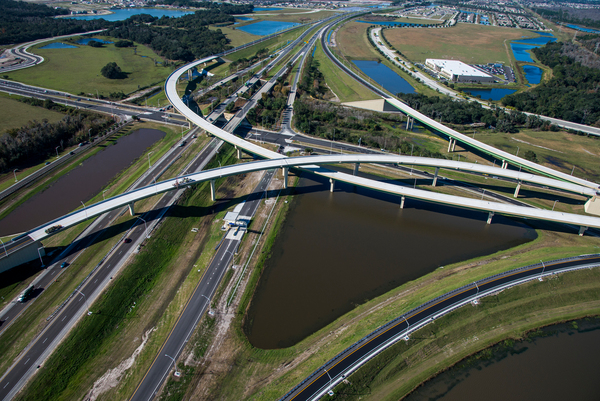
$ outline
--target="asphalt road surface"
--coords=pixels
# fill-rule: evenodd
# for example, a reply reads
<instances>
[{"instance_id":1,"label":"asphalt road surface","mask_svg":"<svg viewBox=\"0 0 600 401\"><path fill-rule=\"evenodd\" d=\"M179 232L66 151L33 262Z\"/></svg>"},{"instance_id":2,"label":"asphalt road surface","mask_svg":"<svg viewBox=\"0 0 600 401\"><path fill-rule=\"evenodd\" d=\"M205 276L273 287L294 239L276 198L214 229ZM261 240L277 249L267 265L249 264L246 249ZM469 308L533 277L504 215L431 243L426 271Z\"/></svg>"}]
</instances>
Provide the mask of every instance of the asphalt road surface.
<instances>
[{"instance_id":1,"label":"asphalt road surface","mask_svg":"<svg viewBox=\"0 0 600 401\"><path fill-rule=\"evenodd\" d=\"M475 298L480 294L488 294L518 283L544 275L572 269L583 266L597 266L600 262L600 255L589 255L585 257L551 262L529 266L490 277L448 293L425 304L390 322L348 348L321 367L294 389L283 397L281 401L303 401L316 399L336 383L344 379L355 369L357 364L363 363L403 337L408 329L416 326L420 327L469 300Z\"/></svg>"},{"instance_id":2,"label":"asphalt road surface","mask_svg":"<svg viewBox=\"0 0 600 401\"><path fill-rule=\"evenodd\" d=\"M144 401L153 399L173 367L173 361L167 355L177 360L199 321L209 306L210 302L220 283L241 241L242 235L241 229L237 237L223 241L207 269L204 273L186 306L146 374L130 399L134 401ZM253 217L266 190L276 170L268 170L241 209L240 216Z\"/></svg>"},{"instance_id":3,"label":"asphalt road surface","mask_svg":"<svg viewBox=\"0 0 600 401\"><path fill-rule=\"evenodd\" d=\"M153 210L140 216L126 235L131 239L130 243L121 243L84 284L53 318L39 336L31 343L29 348L0 380L0 400L10 400L22 386L30 375L34 373L36 369L64 336L81 315L81 308L93 294L100 293L132 251L130 248L143 241L146 234L146 229L143 220L149 223L157 221L167 212L168 206L180 191L170 191L163 196ZM218 140L212 140L188 168L185 173L203 169L214 153L214 147ZM60 263L70 260L72 254L57 261L46 275L39 287L43 286L55 279L57 273L61 270ZM106 227L120 214L122 210L116 210L108 213L104 223L100 225L94 232L99 234L99 231ZM72 252L77 252L89 246L96 236L89 234L79 242ZM18 315L15 306L19 308L28 304L16 303L13 307L8 318L13 319ZM150 173L140 185L147 185L155 179ZM184 148L180 148L172 157L176 157ZM93 319L93 314L82 318ZM80 294L85 294L86 298Z\"/></svg>"}]
</instances>

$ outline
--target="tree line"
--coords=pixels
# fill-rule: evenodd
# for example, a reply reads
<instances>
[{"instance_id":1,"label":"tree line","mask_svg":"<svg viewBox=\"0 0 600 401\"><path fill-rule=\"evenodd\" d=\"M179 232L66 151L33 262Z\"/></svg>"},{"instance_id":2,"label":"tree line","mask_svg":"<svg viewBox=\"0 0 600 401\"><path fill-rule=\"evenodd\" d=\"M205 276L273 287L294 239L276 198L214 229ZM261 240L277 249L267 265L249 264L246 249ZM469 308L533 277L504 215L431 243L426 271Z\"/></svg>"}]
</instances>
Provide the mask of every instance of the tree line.
<instances>
[{"instance_id":1,"label":"tree line","mask_svg":"<svg viewBox=\"0 0 600 401\"><path fill-rule=\"evenodd\" d=\"M552 68L553 76L549 81L542 83L531 90L525 92L512 94L503 98L502 103L522 111L534 113L582 124L600 126L600 94L598 90L600 86L600 69L584 66L570 55L564 52L571 47L560 42L554 42L533 50L537 58L544 64Z\"/></svg>"},{"instance_id":2,"label":"tree line","mask_svg":"<svg viewBox=\"0 0 600 401\"><path fill-rule=\"evenodd\" d=\"M0 170L4 173L26 164L36 164L55 154L57 145L63 148L74 145L88 138L89 133L95 135L101 132L115 122L109 117L86 111L69 108L55 103L50 100L43 101L38 99L25 98L20 101L36 106L43 107L52 110L69 113L61 120L52 124L45 119L41 121L31 121L23 127L6 130L0 137Z\"/></svg>"}]
</instances>

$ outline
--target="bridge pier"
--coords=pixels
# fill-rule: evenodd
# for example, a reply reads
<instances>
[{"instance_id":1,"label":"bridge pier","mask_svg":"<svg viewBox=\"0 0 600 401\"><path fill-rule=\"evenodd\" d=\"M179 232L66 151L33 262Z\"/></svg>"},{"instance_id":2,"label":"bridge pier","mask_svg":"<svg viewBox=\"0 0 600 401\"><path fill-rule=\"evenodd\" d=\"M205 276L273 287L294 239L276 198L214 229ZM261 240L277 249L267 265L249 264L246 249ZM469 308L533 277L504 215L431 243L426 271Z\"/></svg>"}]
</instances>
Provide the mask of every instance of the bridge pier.
<instances>
[{"instance_id":1,"label":"bridge pier","mask_svg":"<svg viewBox=\"0 0 600 401\"><path fill-rule=\"evenodd\" d=\"M432 185L434 187L435 187L437 182L439 170L441 168L437 167L436 167L433 180Z\"/></svg>"},{"instance_id":2,"label":"bridge pier","mask_svg":"<svg viewBox=\"0 0 600 401\"><path fill-rule=\"evenodd\" d=\"M128 205L129 211L131 216L134 216L135 215L134 202L130 202Z\"/></svg>"},{"instance_id":3,"label":"bridge pier","mask_svg":"<svg viewBox=\"0 0 600 401\"><path fill-rule=\"evenodd\" d=\"M518 198L518 196L521 186L521 182L518 182L518 184L514 193L514 198Z\"/></svg>"},{"instance_id":4,"label":"bridge pier","mask_svg":"<svg viewBox=\"0 0 600 401\"><path fill-rule=\"evenodd\" d=\"M449 141L447 153L448 151L448 153L451 152L452 148L453 140L454 142L453 138L450 138Z\"/></svg>"},{"instance_id":5,"label":"bridge pier","mask_svg":"<svg viewBox=\"0 0 600 401\"><path fill-rule=\"evenodd\" d=\"M191 81L192 79L192 70L190 69L187 70L188 80Z\"/></svg>"},{"instance_id":6,"label":"bridge pier","mask_svg":"<svg viewBox=\"0 0 600 401\"><path fill-rule=\"evenodd\" d=\"M235 147L235 148L237 152L237 157L239 161L242 157L241 153L241 149L236 146Z\"/></svg>"},{"instance_id":7,"label":"bridge pier","mask_svg":"<svg viewBox=\"0 0 600 401\"><path fill-rule=\"evenodd\" d=\"M453 142L451 151L453 152L455 151L456 143L456 139L454 139Z\"/></svg>"},{"instance_id":8,"label":"bridge pier","mask_svg":"<svg viewBox=\"0 0 600 401\"><path fill-rule=\"evenodd\" d=\"M289 169L288 167L284 167L282 170L283 175L283 179L284 189L287 189L288 187L288 177Z\"/></svg>"},{"instance_id":9,"label":"bridge pier","mask_svg":"<svg viewBox=\"0 0 600 401\"><path fill-rule=\"evenodd\" d=\"M491 224L492 218L494 216L494 212L489 212L487 222L488 225Z\"/></svg>"},{"instance_id":10,"label":"bridge pier","mask_svg":"<svg viewBox=\"0 0 600 401\"><path fill-rule=\"evenodd\" d=\"M508 164L509 163L505 160L502 160L502 168L505 169L507 168Z\"/></svg>"},{"instance_id":11,"label":"bridge pier","mask_svg":"<svg viewBox=\"0 0 600 401\"><path fill-rule=\"evenodd\" d=\"M331 178L330 179L330 192L332 192L333 193L335 189L335 180Z\"/></svg>"},{"instance_id":12,"label":"bridge pier","mask_svg":"<svg viewBox=\"0 0 600 401\"><path fill-rule=\"evenodd\" d=\"M355 163L353 174L355 176L357 175L359 170L360 164L361 163Z\"/></svg>"},{"instance_id":13,"label":"bridge pier","mask_svg":"<svg viewBox=\"0 0 600 401\"><path fill-rule=\"evenodd\" d=\"M584 226L581 226L579 230L579 236L583 236L585 231L586 231L588 227Z\"/></svg>"},{"instance_id":14,"label":"bridge pier","mask_svg":"<svg viewBox=\"0 0 600 401\"><path fill-rule=\"evenodd\" d=\"M400 208L402 209L404 208L405 198L405 196L403 196L401 197Z\"/></svg>"},{"instance_id":15,"label":"bridge pier","mask_svg":"<svg viewBox=\"0 0 600 401\"><path fill-rule=\"evenodd\" d=\"M215 186L215 180L210 180L211 197L211 201L216 201L216 198L215 193L216 195Z\"/></svg>"}]
</instances>

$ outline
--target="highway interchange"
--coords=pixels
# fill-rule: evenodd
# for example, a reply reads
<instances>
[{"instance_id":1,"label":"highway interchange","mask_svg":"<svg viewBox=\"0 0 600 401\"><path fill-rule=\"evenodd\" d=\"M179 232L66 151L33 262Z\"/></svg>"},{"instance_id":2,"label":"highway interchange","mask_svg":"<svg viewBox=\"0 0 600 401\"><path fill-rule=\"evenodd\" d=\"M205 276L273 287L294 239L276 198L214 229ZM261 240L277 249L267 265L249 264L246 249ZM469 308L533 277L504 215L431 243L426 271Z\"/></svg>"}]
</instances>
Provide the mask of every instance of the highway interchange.
<instances>
[{"instance_id":1,"label":"highway interchange","mask_svg":"<svg viewBox=\"0 0 600 401\"><path fill-rule=\"evenodd\" d=\"M550 265L529 267L506 273L502 276L476 282L475 289L470 287L441 297L435 304L407 313L364 339L324 366L282 399L317 399L353 371L382 347L407 335L412 331L457 306L505 286L513 285L542 275L575 268L595 266L600 262L598 255L577 261L560 262ZM147 233L140 221L136 220L129 232L123 235L133 239L132 245L119 242L114 253L108 256L58 313L18 362L0 381L0 399L10 399L29 376L51 351L78 318L93 318L93 314L87 315L88 306L109 281L137 245L145 240ZM182 324L177 324L132 398L141 400L152 399L172 366L172 360L162 357L163 353L178 356L198 321L205 311L241 239L236 237L225 240L200 282L179 320ZM135 111L144 113L144 118L165 121L164 113L151 109L117 106L110 103L46 90L8 82L0 82L0 89L28 96L33 93L39 98L47 97L62 103L94 109L106 113L117 114L119 110L125 115ZM273 153L229 134L232 130L221 130L197 116L191 114L173 90L173 77L184 72L180 69L173 74L167 82L166 89L170 100L184 116L173 115L165 122L187 125L187 121L191 121L219 137L253 154L269 158L275 157ZM149 186L151 173L136 187L154 190L154 194L167 192L154 209L141 217L147 221L158 221L168 205L182 189L174 189L171 180ZM255 195L244 204L242 215L253 216L261 196L274 174L273 165L260 168L269 170L255 189ZM215 139L181 175L200 171L220 144ZM92 242L94 236L104 227L108 226L120 212L115 211L104 217L106 225L96 227L84 237ZM576 181L572 185L594 191L599 185L584 180ZM323 174L332 174L330 170L316 166L304 169ZM347 181L369 187L368 180L355 177ZM89 245L81 239L71 255ZM332 156L325 165L340 162L341 156ZM255 132L253 136L267 139L269 132ZM274 166L280 168L293 165L289 160ZM325 30L320 30L308 47L319 37L324 37ZM345 155L343 160L358 160L356 155ZM345 175L335 172L338 180L346 181ZM408 164L418 164L416 158L403 161ZM289 116L284 127L290 133ZM377 156L364 162L386 158ZM285 52L267 67L273 66ZM398 163L400 159L394 157L392 163ZM420 197L411 191L409 196ZM218 172L207 180L218 177ZM308 162L298 162L298 167ZM277 159L282 159L282 155L276 154ZM295 46L289 46L289 51Z\"/></svg>"}]
</instances>

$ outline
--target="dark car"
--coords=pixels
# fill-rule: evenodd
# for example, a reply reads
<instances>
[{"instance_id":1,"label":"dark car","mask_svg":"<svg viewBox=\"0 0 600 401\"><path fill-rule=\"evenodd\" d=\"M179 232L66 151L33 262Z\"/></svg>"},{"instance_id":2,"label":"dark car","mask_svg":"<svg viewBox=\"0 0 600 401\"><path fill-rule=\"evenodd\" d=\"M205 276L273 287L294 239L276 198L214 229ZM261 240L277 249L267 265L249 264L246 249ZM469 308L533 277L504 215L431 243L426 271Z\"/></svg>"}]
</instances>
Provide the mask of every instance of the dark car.
<instances>
[{"instance_id":1,"label":"dark car","mask_svg":"<svg viewBox=\"0 0 600 401\"><path fill-rule=\"evenodd\" d=\"M123 242L126 243L131 243L132 241L132 239L130 238L125 238Z\"/></svg>"},{"instance_id":2,"label":"dark car","mask_svg":"<svg viewBox=\"0 0 600 401\"><path fill-rule=\"evenodd\" d=\"M72 155L76 154L75 153L71 151L69 154Z\"/></svg>"},{"instance_id":3,"label":"dark car","mask_svg":"<svg viewBox=\"0 0 600 401\"><path fill-rule=\"evenodd\" d=\"M65 267L69 266L69 263L65 261L65 262L62 263L60 267L62 268L66 268Z\"/></svg>"}]
</instances>

